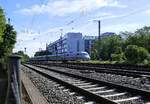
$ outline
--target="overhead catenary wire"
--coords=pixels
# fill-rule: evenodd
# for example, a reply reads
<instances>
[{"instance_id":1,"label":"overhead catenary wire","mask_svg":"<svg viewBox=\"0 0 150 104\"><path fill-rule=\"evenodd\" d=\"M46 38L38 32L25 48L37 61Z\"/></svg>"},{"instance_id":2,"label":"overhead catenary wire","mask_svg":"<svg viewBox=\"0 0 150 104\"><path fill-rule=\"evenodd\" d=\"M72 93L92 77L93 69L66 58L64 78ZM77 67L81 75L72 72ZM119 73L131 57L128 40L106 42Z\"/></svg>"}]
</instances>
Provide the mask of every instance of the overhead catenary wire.
<instances>
[{"instance_id":1,"label":"overhead catenary wire","mask_svg":"<svg viewBox=\"0 0 150 104\"><path fill-rule=\"evenodd\" d=\"M71 24L75 23L78 20L83 16L84 13L87 12L85 11L85 8L81 8L81 12L79 16L77 16L77 17L71 20L69 22L63 25L63 26L59 27L59 30L60 30L61 34L62 35L62 30L64 30L62 27L71 25ZM55 31L55 30L51 31L44 34L49 34L49 33L58 33L58 31ZM33 40L36 40L37 38L41 37L41 36L36 37L36 39L35 38ZM71 29L73 30L74 28L73 26Z\"/></svg>"},{"instance_id":2,"label":"overhead catenary wire","mask_svg":"<svg viewBox=\"0 0 150 104\"><path fill-rule=\"evenodd\" d=\"M133 10L133 11L124 15L117 16L111 17L112 16L107 16L103 17L102 21L103 20L111 19L118 18L122 18L130 16L135 14L141 12L149 7L148 5L147 7L141 8L137 10ZM85 15L83 14L85 13L81 14L77 17L71 20L64 25L58 30L62 29L62 27L67 26L69 26L75 24L77 21L78 20L83 16ZM34 15L32 20L31 21L31 25L29 25L33 28L34 25L37 18L38 17ZM58 33L59 32L55 30L51 30L53 31L50 31L44 34L54 33ZM41 37L41 35L37 36L32 39L35 40ZM85 12L86 12L86 11L85 7L81 12ZM43 5L45 1L41 1L41 5ZM89 22L90 21L86 21L82 24L85 24ZM74 28L76 27L72 27L72 31ZM39 32L38 32L39 34L41 33ZM98 16L97 18L99 18ZM43 37L43 34L42 35Z\"/></svg>"}]
</instances>

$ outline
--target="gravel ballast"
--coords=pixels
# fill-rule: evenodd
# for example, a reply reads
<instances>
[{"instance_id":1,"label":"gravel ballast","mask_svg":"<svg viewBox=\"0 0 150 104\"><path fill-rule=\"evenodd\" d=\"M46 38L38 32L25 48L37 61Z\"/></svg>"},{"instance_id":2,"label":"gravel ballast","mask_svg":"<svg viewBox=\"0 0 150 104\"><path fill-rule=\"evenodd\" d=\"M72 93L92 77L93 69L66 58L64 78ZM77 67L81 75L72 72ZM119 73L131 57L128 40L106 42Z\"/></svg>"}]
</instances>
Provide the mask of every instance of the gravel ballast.
<instances>
[{"instance_id":1,"label":"gravel ballast","mask_svg":"<svg viewBox=\"0 0 150 104\"><path fill-rule=\"evenodd\" d=\"M44 70L45 69L39 68L39 70L41 70L44 71L44 73L50 74L49 75L53 75L54 74L54 76L56 76L58 79L59 77L61 78L64 79L69 82L69 78L68 79L63 76L61 74L60 75L57 75L58 73L52 72L48 70ZM143 104L145 102L142 99L139 98L139 99L137 99L133 101L130 100L130 101L127 101L127 102L125 101L125 102L122 102L120 104L124 103L123 104ZM117 98L114 98L114 100L116 99L116 100L121 98L126 98L127 97L127 98L132 95L128 95L128 96L119 96ZM56 67L55 70L61 70L60 68L57 69ZM70 73L71 71L69 70L66 71ZM107 93L105 93L107 95ZM63 69L62 70L63 70ZM87 73L86 73L87 74ZM110 92L109 93L110 93ZM100 94L101 95L101 94Z\"/></svg>"},{"instance_id":2,"label":"gravel ballast","mask_svg":"<svg viewBox=\"0 0 150 104\"><path fill-rule=\"evenodd\" d=\"M150 91L150 83L149 79L145 78L146 77L140 78L136 78L130 77L119 75L114 74L102 73L94 72L94 71L92 72L85 69L86 70L79 70L67 68L61 67L49 66L49 68L65 72L74 74L86 77L95 79L97 80L109 82L122 85L125 86L134 88L141 89L145 90Z\"/></svg>"},{"instance_id":3,"label":"gravel ballast","mask_svg":"<svg viewBox=\"0 0 150 104\"><path fill-rule=\"evenodd\" d=\"M67 91L63 89L63 86L61 86L55 82L51 81L53 80L48 79L33 71L29 70L24 70L24 71L35 85L43 95L48 101L51 104L83 104L86 102L82 99L76 99L78 98L74 95L70 95L71 91L70 93L68 89ZM23 69L28 69L25 67L23 67Z\"/></svg>"}]
</instances>

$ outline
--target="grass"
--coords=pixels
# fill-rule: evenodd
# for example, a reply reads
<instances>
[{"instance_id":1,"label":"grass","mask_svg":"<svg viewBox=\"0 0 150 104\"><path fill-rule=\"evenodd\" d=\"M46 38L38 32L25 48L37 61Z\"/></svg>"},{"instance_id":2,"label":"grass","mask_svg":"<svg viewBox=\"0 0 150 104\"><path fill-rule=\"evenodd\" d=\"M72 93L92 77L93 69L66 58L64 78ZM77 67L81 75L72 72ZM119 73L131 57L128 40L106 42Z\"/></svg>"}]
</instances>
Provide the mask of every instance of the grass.
<instances>
[{"instance_id":1,"label":"grass","mask_svg":"<svg viewBox=\"0 0 150 104\"><path fill-rule=\"evenodd\" d=\"M74 61L74 63L86 63L99 64L114 64L118 61L103 61L95 60L91 60L89 61Z\"/></svg>"}]
</instances>

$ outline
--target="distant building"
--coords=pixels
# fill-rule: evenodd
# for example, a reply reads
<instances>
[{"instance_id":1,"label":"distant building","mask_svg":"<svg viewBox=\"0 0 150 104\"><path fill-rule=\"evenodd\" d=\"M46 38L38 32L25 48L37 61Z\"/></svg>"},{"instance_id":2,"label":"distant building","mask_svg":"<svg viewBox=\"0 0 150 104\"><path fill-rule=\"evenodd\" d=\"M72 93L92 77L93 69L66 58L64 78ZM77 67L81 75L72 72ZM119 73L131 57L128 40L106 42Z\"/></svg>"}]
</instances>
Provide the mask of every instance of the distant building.
<instances>
[{"instance_id":1,"label":"distant building","mask_svg":"<svg viewBox=\"0 0 150 104\"><path fill-rule=\"evenodd\" d=\"M51 43L47 46L47 50L50 52L52 52L52 54L56 54L69 53L74 53L84 51L83 41L82 37L82 33L68 33L63 37L59 37L61 38L55 41L56 42Z\"/></svg>"},{"instance_id":2,"label":"distant building","mask_svg":"<svg viewBox=\"0 0 150 104\"><path fill-rule=\"evenodd\" d=\"M94 42L94 41L98 39L98 36L82 36L82 33L76 33L70 32L66 34L65 35L64 37L60 37L59 39L54 42L49 44L46 49L53 54L71 53L82 52L80 51L85 51L89 53L89 55L91 54L91 50L93 46ZM115 33L111 32L108 32L101 34L101 38L104 38L110 36L115 35Z\"/></svg>"},{"instance_id":3,"label":"distant building","mask_svg":"<svg viewBox=\"0 0 150 104\"><path fill-rule=\"evenodd\" d=\"M83 37L84 43L84 51L88 52L89 54L90 56L91 54L91 50L96 39L97 41L98 37L99 36L85 36Z\"/></svg>"},{"instance_id":4,"label":"distant building","mask_svg":"<svg viewBox=\"0 0 150 104\"><path fill-rule=\"evenodd\" d=\"M116 33L112 32L106 32L101 34L101 38L104 38L110 36L116 35Z\"/></svg>"}]
</instances>

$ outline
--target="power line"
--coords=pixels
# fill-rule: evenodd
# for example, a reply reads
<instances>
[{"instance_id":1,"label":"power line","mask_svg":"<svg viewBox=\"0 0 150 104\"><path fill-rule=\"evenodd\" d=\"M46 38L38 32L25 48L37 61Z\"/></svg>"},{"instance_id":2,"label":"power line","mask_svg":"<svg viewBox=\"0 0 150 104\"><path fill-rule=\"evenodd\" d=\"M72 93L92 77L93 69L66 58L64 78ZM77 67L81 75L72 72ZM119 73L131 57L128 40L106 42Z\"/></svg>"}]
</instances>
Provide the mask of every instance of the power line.
<instances>
[{"instance_id":1,"label":"power line","mask_svg":"<svg viewBox=\"0 0 150 104\"><path fill-rule=\"evenodd\" d=\"M31 30L32 30L36 20L37 19L39 15L37 15L33 14L31 21L28 25L28 26L30 29ZM45 4L46 0L40 0L40 4L42 5ZM27 30L29 29L25 30L24 32L28 33L31 32ZM31 34L33 33L32 31Z\"/></svg>"},{"instance_id":2,"label":"power line","mask_svg":"<svg viewBox=\"0 0 150 104\"><path fill-rule=\"evenodd\" d=\"M117 16L101 16L99 19L104 20L112 19L116 18L114 19L119 18L123 18L136 14L144 11L149 8L150 8L150 5L147 6L143 8L133 10L130 12L129 13ZM97 16L96 19L98 19L98 18ZM101 18L105 17L104 18L104 19ZM93 20L94 20L94 19L93 18Z\"/></svg>"}]
</instances>

